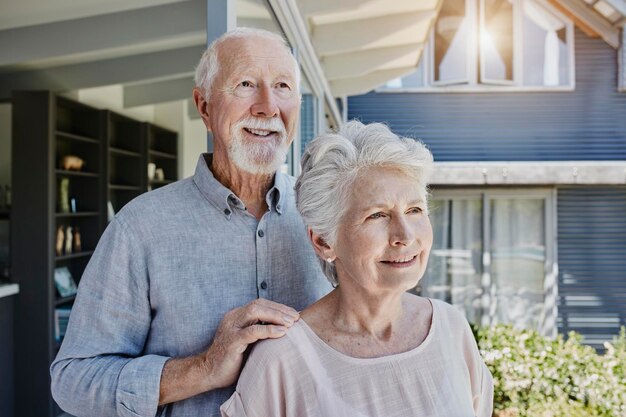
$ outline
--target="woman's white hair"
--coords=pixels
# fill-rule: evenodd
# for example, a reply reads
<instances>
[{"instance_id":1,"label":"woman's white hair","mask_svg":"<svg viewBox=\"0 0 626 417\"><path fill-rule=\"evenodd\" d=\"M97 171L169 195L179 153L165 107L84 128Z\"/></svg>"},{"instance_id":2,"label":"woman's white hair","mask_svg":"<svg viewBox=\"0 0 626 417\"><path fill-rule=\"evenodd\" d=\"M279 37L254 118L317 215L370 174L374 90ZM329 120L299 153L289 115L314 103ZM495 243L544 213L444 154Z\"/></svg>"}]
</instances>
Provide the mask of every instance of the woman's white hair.
<instances>
[{"instance_id":1,"label":"woman's white hair","mask_svg":"<svg viewBox=\"0 0 626 417\"><path fill-rule=\"evenodd\" d=\"M225 33L211 43L203 54L196 68L194 78L196 87L200 88L204 94L205 100L209 99L212 85L219 70L219 63L218 50L220 45L224 42L231 39L236 39L260 37L270 40L276 41L281 44L293 59L295 75L296 91L299 91L300 79L300 68L298 63L293 55L289 46L285 39L281 36L275 33L261 29L245 27L239 27Z\"/></svg>"},{"instance_id":2,"label":"woman's white hair","mask_svg":"<svg viewBox=\"0 0 626 417\"><path fill-rule=\"evenodd\" d=\"M348 206L349 197L356 179L363 175L376 175L370 170L384 168L393 169L415 180L415 184L426 202L427 196L427 185L433 163L432 153L418 140L397 136L384 124L376 123L365 125L358 121L348 121L338 132L321 134L309 143L301 159L302 171L295 185L297 207L306 225L323 238L326 243L332 246L336 243L337 233ZM335 265L320 258L323 272L334 286L338 285Z\"/></svg>"}]
</instances>

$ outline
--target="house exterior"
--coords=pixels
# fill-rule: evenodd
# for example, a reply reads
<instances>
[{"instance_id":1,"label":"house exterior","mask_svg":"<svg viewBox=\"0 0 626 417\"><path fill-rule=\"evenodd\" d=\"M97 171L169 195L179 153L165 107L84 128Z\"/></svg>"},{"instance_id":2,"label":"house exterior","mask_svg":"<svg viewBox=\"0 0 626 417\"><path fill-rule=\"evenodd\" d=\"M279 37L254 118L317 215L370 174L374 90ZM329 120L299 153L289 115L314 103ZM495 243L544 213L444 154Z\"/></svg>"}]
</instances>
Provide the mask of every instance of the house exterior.
<instances>
[{"instance_id":1,"label":"house exterior","mask_svg":"<svg viewBox=\"0 0 626 417\"><path fill-rule=\"evenodd\" d=\"M533 328L548 336L573 331L583 334L585 342L600 350L626 323L626 104L623 35L625 2L616 0L603 2L522 0L503 1L444 0L417 69L371 92L348 98L348 118L387 123L395 133L422 139L434 155L436 167L431 189L431 216L435 237L428 270L418 290L423 294L444 299L460 308L473 323L485 325L504 323Z\"/></svg>"}]
</instances>

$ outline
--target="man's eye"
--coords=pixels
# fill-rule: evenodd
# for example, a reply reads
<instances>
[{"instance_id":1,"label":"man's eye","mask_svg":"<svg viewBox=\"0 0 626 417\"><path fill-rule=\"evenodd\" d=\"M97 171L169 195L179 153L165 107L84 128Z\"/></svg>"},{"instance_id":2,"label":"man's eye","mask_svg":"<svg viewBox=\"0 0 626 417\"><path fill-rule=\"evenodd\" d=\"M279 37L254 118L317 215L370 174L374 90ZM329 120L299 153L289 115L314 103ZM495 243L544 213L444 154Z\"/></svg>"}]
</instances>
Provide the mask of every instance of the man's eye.
<instances>
[{"instance_id":1,"label":"man's eye","mask_svg":"<svg viewBox=\"0 0 626 417\"><path fill-rule=\"evenodd\" d=\"M286 82L279 82L275 84L274 90L278 97L283 98L289 98L293 96L293 90L290 84Z\"/></svg>"},{"instance_id":2,"label":"man's eye","mask_svg":"<svg viewBox=\"0 0 626 417\"><path fill-rule=\"evenodd\" d=\"M251 96L254 94L256 86L252 81L245 80L238 83L234 89L232 90L234 95L241 98L246 98Z\"/></svg>"},{"instance_id":3,"label":"man's eye","mask_svg":"<svg viewBox=\"0 0 626 417\"><path fill-rule=\"evenodd\" d=\"M411 213L422 213L423 211L423 209L419 207L413 207L408 211Z\"/></svg>"}]
</instances>

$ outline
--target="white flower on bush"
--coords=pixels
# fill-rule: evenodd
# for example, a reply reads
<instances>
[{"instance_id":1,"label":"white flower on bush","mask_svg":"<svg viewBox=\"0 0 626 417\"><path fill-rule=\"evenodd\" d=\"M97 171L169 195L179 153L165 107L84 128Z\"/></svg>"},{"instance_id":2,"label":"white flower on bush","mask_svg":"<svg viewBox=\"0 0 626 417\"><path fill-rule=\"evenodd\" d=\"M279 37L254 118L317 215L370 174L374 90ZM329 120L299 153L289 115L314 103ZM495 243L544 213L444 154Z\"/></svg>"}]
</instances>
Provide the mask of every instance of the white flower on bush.
<instances>
[{"instance_id":1,"label":"white flower on bush","mask_svg":"<svg viewBox=\"0 0 626 417\"><path fill-rule=\"evenodd\" d=\"M566 342L561 336L554 340L545 339L533 331L515 329L510 326L499 325L492 328L479 329L478 342L485 361L494 376L495 392L495 411L508 410L502 415L522 417L562 416L575 417L626 417L626 329L610 344L606 344L606 355L599 355L589 347L581 344L582 338L572 332Z\"/></svg>"}]
</instances>

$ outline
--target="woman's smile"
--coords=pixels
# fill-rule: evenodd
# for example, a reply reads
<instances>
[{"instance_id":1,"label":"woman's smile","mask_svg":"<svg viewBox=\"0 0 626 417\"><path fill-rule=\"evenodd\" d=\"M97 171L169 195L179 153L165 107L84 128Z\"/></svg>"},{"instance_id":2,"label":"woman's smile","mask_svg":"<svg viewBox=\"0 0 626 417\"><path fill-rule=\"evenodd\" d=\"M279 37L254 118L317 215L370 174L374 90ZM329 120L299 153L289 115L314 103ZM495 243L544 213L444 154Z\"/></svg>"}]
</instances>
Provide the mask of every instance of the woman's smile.
<instances>
[{"instance_id":1,"label":"woman's smile","mask_svg":"<svg viewBox=\"0 0 626 417\"><path fill-rule=\"evenodd\" d=\"M407 256L390 260L384 260L380 262L393 268L407 268L412 266L417 263L417 254L412 256Z\"/></svg>"}]
</instances>

